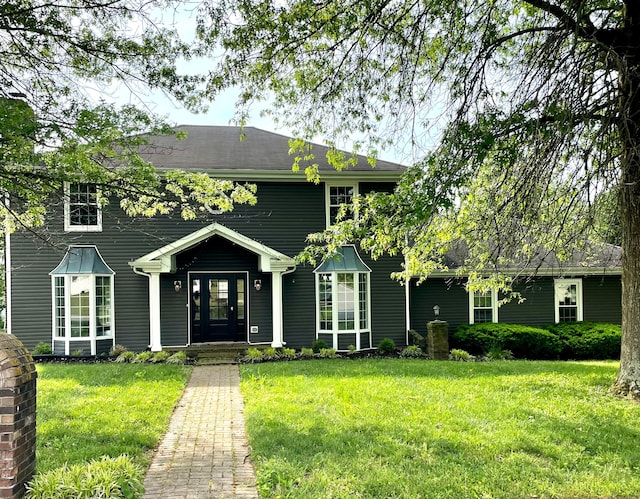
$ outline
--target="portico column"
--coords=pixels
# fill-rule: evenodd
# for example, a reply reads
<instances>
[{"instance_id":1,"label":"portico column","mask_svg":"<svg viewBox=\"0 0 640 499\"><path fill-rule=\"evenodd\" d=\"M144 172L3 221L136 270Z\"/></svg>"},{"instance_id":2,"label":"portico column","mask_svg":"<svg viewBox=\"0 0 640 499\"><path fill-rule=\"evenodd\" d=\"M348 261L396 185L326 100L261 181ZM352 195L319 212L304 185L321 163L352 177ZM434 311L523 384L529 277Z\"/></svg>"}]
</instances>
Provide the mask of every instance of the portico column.
<instances>
[{"instance_id":1,"label":"portico column","mask_svg":"<svg viewBox=\"0 0 640 499\"><path fill-rule=\"evenodd\" d=\"M161 336L160 305L160 272L151 272L149 275L149 309L150 331L150 346L152 352L162 351Z\"/></svg>"},{"instance_id":2,"label":"portico column","mask_svg":"<svg viewBox=\"0 0 640 499\"><path fill-rule=\"evenodd\" d=\"M272 271L272 316L273 334L271 346L275 348L283 347L283 334L282 305L282 271Z\"/></svg>"}]
</instances>

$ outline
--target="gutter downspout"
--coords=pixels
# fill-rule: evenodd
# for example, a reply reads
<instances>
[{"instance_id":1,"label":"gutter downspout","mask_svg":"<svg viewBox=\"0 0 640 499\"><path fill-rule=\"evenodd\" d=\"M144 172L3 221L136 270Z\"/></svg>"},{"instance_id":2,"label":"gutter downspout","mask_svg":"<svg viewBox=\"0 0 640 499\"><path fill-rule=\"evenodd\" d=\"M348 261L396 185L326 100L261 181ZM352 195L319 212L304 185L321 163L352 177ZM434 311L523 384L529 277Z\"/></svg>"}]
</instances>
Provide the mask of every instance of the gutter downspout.
<instances>
[{"instance_id":1,"label":"gutter downspout","mask_svg":"<svg viewBox=\"0 0 640 499\"><path fill-rule=\"evenodd\" d=\"M133 272L139 275L149 277L149 283L149 335L150 342L149 346L152 352L157 352L162 350L161 335L160 312L160 273L147 273L139 270L132 266Z\"/></svg>"}]
</instances>

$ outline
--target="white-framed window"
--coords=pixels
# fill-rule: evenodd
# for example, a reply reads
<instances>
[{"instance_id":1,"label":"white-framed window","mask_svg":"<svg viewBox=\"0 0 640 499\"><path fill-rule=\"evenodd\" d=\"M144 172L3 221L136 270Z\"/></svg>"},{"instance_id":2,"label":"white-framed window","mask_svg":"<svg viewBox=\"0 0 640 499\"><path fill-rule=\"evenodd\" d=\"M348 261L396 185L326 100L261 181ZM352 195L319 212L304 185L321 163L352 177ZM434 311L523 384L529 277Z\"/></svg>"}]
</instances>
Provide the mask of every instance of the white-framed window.
<instances>
[{"instance_id":1,"label":"white-framed window","mask_svg":"<svg viewBox=\"0 0 640 499\"><path fill-rule=\"evenodd\" d=\"M583 320L582 291L582 279L556 279L554 282L555 322L579 322Z\"/></svg>"},{"instance_id":2,"label":"white-framed window","mask_svg":"<svg viewBox=\"0 0 640 499\"><path fill-rule=\"evenodd\" d=\"M361 333L371 333L371 312L370 269L360 258L354 246L349 245L341 248L336 258L326 260L314 271L316 282L316 329L318 337L331 335L333 347L337 349L340 344L344 345L347 338L352 339L348 342L360 349Z\"/></svg>"},{"instance_id":3,"label":"white-framed window","mask_svg":"<svg viewBox=\"0 0 640 499\"><path fill-rule=\"evenodd\" d=\"M95 184L87 183L70 183L66 182L64 188L64 230L68 232L98 232L102 230L102 212L99 200L99 190Z\"/></svg>"},{"instance_id":4,"label":"white-framed window","mask_svg":"<svg viewBox=\"0 0 640 499\"><path fill-rule=\"evenodd\" d=\"M358 194L358 187L357 183L345 184L334 184L328 183L325 188L326 220L326 226L329 227L334 224L340 211L342 205L350 205ZM348 213L352 218L356 215L352 212Z\"/></svg>"},{"instance_id":5,"label":"white-framed window","mask_svg":"<svg viewBox=\"0 0 640 499\"><path fill-rule=\"evenodd\" d=\"M114 272L104 261L95 246L87 245L85 246L70 246L60 263L50 274L52 278L52 335L54 344L59 348L64 344L64 351L67 355L76 350L75 346L80 345L85 348L88 342L91 350L84 353L94 355L107 351L115 340L114 319L115 315L114 304Z\"/></svg>"},{"instance_id":6,"label":"white-framed window","mask_svg":"<svg viewBox=\"0 0 640 499\"><path fill-rule=\"evenodd\" d=\"M487 322L498 322L498 299L496 290L489 290L485 291L469 291L469 324Z\"/></svg>"}]
</instances>

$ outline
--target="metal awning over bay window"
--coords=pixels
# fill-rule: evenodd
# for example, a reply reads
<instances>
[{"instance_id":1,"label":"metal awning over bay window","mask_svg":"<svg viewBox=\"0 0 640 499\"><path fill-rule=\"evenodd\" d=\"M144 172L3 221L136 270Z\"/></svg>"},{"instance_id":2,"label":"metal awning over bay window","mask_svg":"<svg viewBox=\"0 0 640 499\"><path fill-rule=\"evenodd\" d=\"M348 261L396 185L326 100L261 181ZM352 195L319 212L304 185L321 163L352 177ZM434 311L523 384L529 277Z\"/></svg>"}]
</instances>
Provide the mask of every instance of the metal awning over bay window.
<instances>
[{"instance_id":1,"label":"metal awning over bay window","mask_svg":"<svg viewBox=\"0 0 640 499\"><path fill-rule=\"evenodd\" d=\"M113 345L115 336L114 325L114 296L113 277L115 273L106 263L95 246L70 246L62 260L54 270L50 272L52 279L53 331L53 344L54 352L69 355L76 353L95 355L108 352Z\"/></svg>"},{"instance_id":2,"label":"metal awning over bay window","mask_svg":"<svg viewBox=\"0 0 640 499\"><path fill-rule=\"evenodd\" d=\"M371 347L370 278L371 269L361 260L354 246L344 246L338 250L337 255L333 258L328 259L315 269L316 283L316 322L317 338L326 342L337 350L348 350L352 345L357 350Z\"/></svg>"}]
</instances>

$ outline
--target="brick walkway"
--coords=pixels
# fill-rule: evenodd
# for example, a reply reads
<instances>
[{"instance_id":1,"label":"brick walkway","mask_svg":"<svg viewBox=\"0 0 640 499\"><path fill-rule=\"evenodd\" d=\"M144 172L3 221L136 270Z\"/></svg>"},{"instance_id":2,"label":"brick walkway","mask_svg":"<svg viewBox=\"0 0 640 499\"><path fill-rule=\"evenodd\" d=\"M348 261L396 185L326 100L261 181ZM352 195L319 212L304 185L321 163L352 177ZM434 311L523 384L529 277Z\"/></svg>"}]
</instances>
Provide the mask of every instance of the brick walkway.
<instances>
[{"instance_id":1,"label":"brick walkway","mask_svg":"<svg viewBox=\"0 0 640 499\"><path fill-rule=\"evenodd\" d=\"M189 382L172 417L169 429L155 455L144 482L146 490L145 498L182 498L195 499L206 498L225 499L258 497L255 485L255 475L248 451L243 410L244 406L239 387L239 371L237 365L195 366Z\"/></svg>"}]
</instances>

